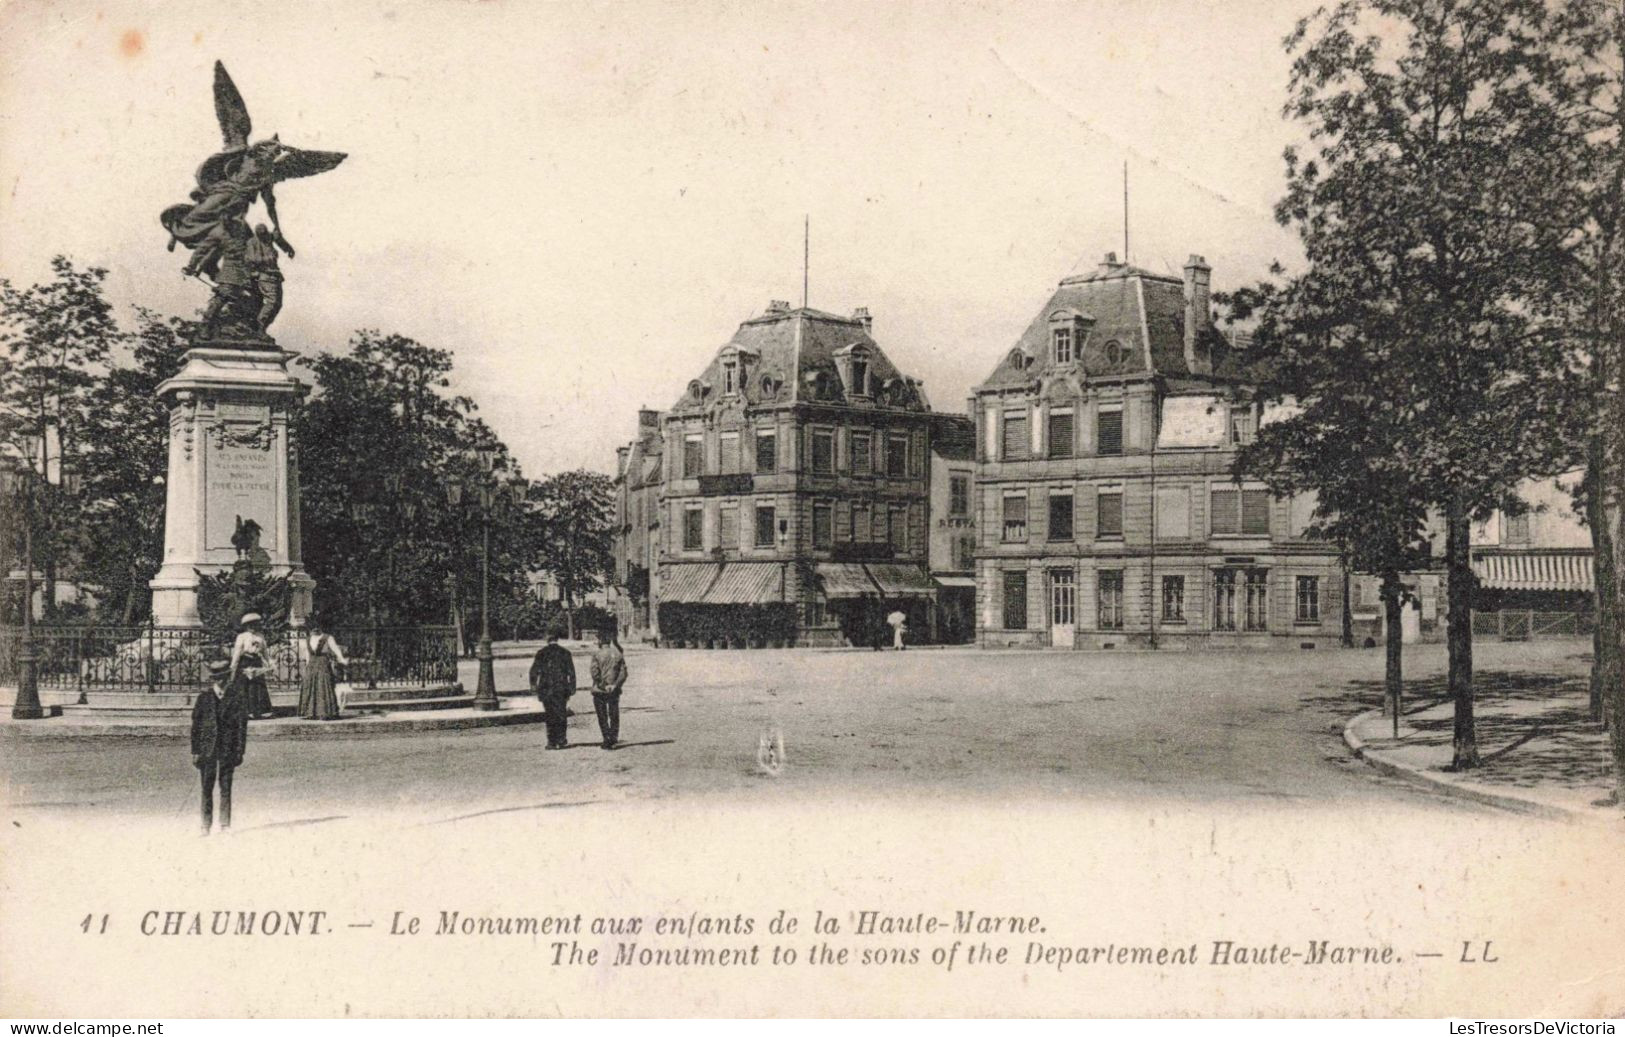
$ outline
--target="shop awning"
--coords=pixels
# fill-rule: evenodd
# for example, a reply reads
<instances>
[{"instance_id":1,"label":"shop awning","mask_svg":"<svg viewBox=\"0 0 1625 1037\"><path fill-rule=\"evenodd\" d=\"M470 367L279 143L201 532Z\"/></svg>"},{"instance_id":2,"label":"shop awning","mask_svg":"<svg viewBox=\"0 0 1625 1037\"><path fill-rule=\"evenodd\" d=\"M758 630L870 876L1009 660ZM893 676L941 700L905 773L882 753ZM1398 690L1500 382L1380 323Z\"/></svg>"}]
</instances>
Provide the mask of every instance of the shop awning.
<instances>
[{"instance_id":1,"label":"shop awning","mask_svg":"<svg viewBox=\"0 0 1625 1037\"><path fill-rule=\"evenodd\" d=\"M817 563L816 574L827 599L853 598L865 595L875 595L879 591L861 563Z\"/></svg>"},{"instance_id":2,"label":"shop awning","mask_svg":"<svg viewBox=\"0 0 1625 1037\"><path fill-rule=\"evenodd\" d=\"M705 600L705 595L720 574L721 566L715 563L688 564L670 565L664 569L658 593L660 601L666 603L697 603Z\"/></svg>"},{"instance_id":3,"label":"shop awning","mask_svg":"<svg viewBox=\"0 0 1625 1037\"><path fill-rule=\"evenodd\" d=\"M759 604L783 601L781 565L774 563L729 562L725 564L719 577L705 595L705 604Z\"/></svg>"},{"instance_id":4,"label":"shop awning","mask_svg":"<svg viewBox=\"0 0 1625 1037\"><path fill-rule=\"evenodd\" d=\"M888 597L906 596L934 596L936 588L921 566L893 563L868 563L869 574Z\"/></svg>"},{"instance_id":5,"label":"shop awning","mask_svg":"<svg viewBox=\"0 0 1625 1037\"><path fill-rule=\"evenodd\" d=\"M1594 586L1592 554L1587 550L1573 551L1530 551L1477 555L1473 559L1473 570L1483 588L1506 590L1591 592Z\"/></svg>"},{"instance_id":6,"label":"shop awning","mask_svg":"<svg viewBox=\"0 0 1625 1037\"><path fill-rule=\"evenodd\" d=\"M946 575L937 575L932 578L939 587L948 588L975 588L975 578L968 576Z\"/></svg>"}]
</instances>

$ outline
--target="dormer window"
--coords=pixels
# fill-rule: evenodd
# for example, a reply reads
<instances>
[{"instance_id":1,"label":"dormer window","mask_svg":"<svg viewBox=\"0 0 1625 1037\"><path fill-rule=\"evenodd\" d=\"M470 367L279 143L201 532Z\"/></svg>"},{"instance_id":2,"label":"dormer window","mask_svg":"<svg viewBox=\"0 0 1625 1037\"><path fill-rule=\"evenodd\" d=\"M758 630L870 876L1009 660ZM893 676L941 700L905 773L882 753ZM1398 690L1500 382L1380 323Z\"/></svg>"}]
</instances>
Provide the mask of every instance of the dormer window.
<instances>
[{"instance_id":1,"label":"dormer window","mask_svg":"<svg viewBox=\"0 0 1625 1037\"><path fill-rule=\"evenodd\" d=\"M1063 308L1052 312L1048 319L1050 333L1051 363L1056 366L1074 364L1080 357L1086 340L1095 320L1093 316L1073 308Z\"/></svg>"},{"instance_id":2,"label":"dormer window","mask_svg":"<svg viewBox=\"0 0 1625 1037\"><path fill-rule=\"evenodd\" d=\"M743 393L747 377L751 374L752 366L758 358L759 354L731 343L720 352L718 365L720 372L722 398L737 397Z\"/></svg>"},{"instance_id":3,"label":"dormer window","mask_svg":"<svg viewBox=\"0 0 1625 1037\"><path fill-rule=\"evenodd\" d=\"M845 348L835 351L835 357L838 370L843 382L846 394L850 397L862 397L867 398L873 395L871 383L871 363L872 359L869 349L861 343L855 343Z\"/></svg>"}]
</instances>

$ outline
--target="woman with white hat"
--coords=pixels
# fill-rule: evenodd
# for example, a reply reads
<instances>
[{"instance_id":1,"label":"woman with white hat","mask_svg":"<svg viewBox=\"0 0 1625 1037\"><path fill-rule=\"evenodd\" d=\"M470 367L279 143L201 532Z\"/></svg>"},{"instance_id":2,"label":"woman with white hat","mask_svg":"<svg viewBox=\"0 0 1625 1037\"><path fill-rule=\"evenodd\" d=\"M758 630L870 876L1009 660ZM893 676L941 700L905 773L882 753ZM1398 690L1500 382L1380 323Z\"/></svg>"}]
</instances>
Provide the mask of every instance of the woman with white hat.
<instances>
[{"instance_id":1,"label":"woman with white hat","mask_svg":"<svg viewBox=\"0 0 1625 1037\"><path fill-rule=\"evenodd\" d=\"M241 694L245 710L251 719L273 715L273 707L264 676L272 669L266 663L268 643L262 631L263 618L260 614L251 612L243 615L239 622L241 630L234 642L231 657L231 678Z\"/></svg>"}]
</instances>

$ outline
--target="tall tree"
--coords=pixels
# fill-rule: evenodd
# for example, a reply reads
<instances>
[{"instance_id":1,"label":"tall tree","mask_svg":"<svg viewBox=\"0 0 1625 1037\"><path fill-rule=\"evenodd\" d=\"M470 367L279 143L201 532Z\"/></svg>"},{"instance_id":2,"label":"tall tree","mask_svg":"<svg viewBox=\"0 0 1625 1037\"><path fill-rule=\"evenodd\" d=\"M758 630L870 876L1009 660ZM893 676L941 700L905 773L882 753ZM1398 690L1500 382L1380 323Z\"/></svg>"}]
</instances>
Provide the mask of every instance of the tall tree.
<instances>
[{"instance_id":1,"label":"tall tree","mask_svg":"<svg viewBox=\"0 0 1625 1037\"><path fill-rule=\"evenodd\" d=\"M64 256L51 260L53 279L22 289L0 278L0 441L16 445L30 432L45 437L41 468L52 479L37 495L33 535L36 560L44 566L44 611L47 618L55 617L58 566L69 549L77 521L77 500L55 485L59 473L71 466L84 432L97 378L122 335L102 289L107 271L98 267L80 268Z\"/></svg>"},{"instance_id":2,"label":"tall tree","mask_svg":"<svg viewBox=\"0 0 1625 1037\"><path fill-rule=\"evenodd\" d=\"M492 451L494 473L517 474L517 465L467 397L446 394L453 363L450 351L428 347L402 335L357 331L346 354L320 354L309 362L317 387L298 419L305 562L317 584L318 608L334 622L405 623L452 622L464 630L471 602L479 602L481 509L473 487L487 476L475 453ZM527 560L503 549L516 539L508 534L509 512L493 512L493 590L523 581ZM446 490L453 482L469 488L454 504Z\"/></svg>"},{"instance_id":3,"label":"tall tree","mask_svg":"<svg viewBox=\"0 0 1625 1037\"><path fill-rule=\"evenodd\" d=\"M1369 315L1361 307L1347 307L1351 287L1332 270L1318 267L1282 284L1264 283L1223 298L1232 319L1256 323L1248 352L1249 380L1266 405L1276 404L1275 419L1264 423L1251 443L1244 445L1233 464L1234 474L1261 480L1278 495L1312 495L1315 504L1308 535L1341 545L1346 566L1378 576L1385 613L1385 684L1397 730L1403 695L1403 609L1415 602L1403 576L1430 567L1431 548L1426 536L1429 499L1425 488L1414 479L1406 427L1393 400L1407 388L1395 380L1394 354L1408 345L1390 337L1392 324L1384 318L1367 327L1354 322Z\"/></svg>"},{"instance_id":4,"label":"tall tree","mask_svg":"<svg viewBox=\"0 0 1625 1037\"><path fill-rule=\"evenodd\" d=\"M1625 504L1625 408L1620 383L1625 374L1625 3L1620 0L1570 0L1559 10L1553 48L1570 78L1571 90L1582 102L1569 134L1574 162L1569 182L1579 201L1570 254L1574 267L1553 285L1554 295L1565 300L1571 314L1577 373L1575 407L1587 416L1584 434L1585 474L1576 501L1592 535L1596 610L1591 696L1592 717L1610 721L1617 772L1625 788L1625 621L1625 529L1621 529L1621 511Z\"/></svg>"},{"instance_id":5,"label":"tall tree","mask_svg":"<svg viewBox=\"0 0 1625 1037\"><path fill-rule=\"evenodd\" d=\"M1470 557L1470 522L1497 508L1517 508L1516 485L1527 477L1556 474L1573 463L1574 413L1565 406L1568 359L1561 323L1546 289L1564 264L1571 199L1562 186L1572 157L1564 143L1577 101L1550 51L1551 14L1543 0L1342 0L1300 23L1286 42L1293 61L1286 113L1307 127L1308 143L1287 153L1289 187L1276 215L1298 230L1310 269L1321 272L1347 326L1388 328L1387 340L1405 344L1384 356L1383 394L1371 401L1392 423L1406 474L1444 516L1448 589L1449 688L1455 703L1453 767L1477 767L1471 623L1474 579Z\"/></svg>"},{"instance_id":6,"label":"tall tree","mask_svg":"<svg viewBox=\"0 0 1625 1037\"><path fill-rule=\"evenodd\" d=\"M576 636L575 611L585 595L603 585L613 570L612 532L614 505L614 484L611 476L585 469L556 474L540 483L536 493L544 529L539 564L558 584L572 638Z\"/></svg>"},{"instance_id":7,"label":"tall tree","mask_svg":"<svg viewBox=\"0 0 1625 1037\"><path fill-rule=\"evenodd\" d=\"M137 329L126 357L121 351L93 388L82 436L80 467L85 477L78 552L84 576L98 586L101 614L127 625L144 617L151 605L147 584L162 563L169 424L168 407L157 397L156 388L180 368L194 325L139 308Z\"/></svg>"}]
</instances>

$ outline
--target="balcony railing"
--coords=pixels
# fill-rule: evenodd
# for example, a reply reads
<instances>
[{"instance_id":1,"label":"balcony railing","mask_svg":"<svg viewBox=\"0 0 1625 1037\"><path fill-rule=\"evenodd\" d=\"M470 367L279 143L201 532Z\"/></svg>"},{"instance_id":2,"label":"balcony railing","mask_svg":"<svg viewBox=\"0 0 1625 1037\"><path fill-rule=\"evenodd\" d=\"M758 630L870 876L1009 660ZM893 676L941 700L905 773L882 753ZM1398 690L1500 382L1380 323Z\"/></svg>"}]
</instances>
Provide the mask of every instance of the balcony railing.
<instances>
[{"instance_id":1,"label":"balcony railing","mask_svg":"<svg viewBox=\"0 0 1625 1037\"><path fill-rule=\"evenodd\" d=\"M191 690L207 684L208 662L230 658L230 643L217 640L207 631L191 627L36 624L33 631L37 678L41 690L155 692ZM359 687L422 686L457 681L456 633L451 626L339 628L331 632L349 660L348 678ZM298 688L309 653L303 638L274 640L269 646L266 661L273 671L266 678L271 690ZM0 627L0 686L17 684L23 632L18 626Z\"/></svg>"},{"instance_id":2,"label":"balcony railing","mask_svg":"<svg viewBox=\"0 0 1625 1037\"><path fill-rule=\"evenodd\" d=\"M839 562L854 562L889 561L895 557L896 551L892 544L884 542L842 542L838 541L831 546L832 560Z\"/></svg>"},{"instance_id":3,"label":"balcony railing","mask_svg":"<svg viewBox=\"0 0 1625 1037\"><path fill-rule=\"evenodd\" d=\"M736 495L752 493L754 482L753 475L749 473L705 475L699 476L699 490L702 495Z\"/></svg>"}]
</instances>

